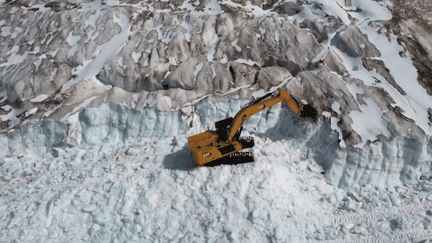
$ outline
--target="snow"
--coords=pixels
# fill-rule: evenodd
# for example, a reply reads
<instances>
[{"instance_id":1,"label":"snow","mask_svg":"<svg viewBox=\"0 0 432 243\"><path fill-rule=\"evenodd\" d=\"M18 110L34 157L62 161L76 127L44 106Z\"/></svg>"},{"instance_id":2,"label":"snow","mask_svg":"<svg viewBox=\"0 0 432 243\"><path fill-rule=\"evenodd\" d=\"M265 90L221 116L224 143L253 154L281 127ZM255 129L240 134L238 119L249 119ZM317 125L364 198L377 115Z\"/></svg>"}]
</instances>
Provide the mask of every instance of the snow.
<instances>
[{"instance_id":1,"label":"snow","mask_svg":"<svg viewBox=\"0 0 432 243\"><path fill-rule=\"evenodd\" d=\"M204 12L208 14L217 14L221 13L222 9L221 11L220 1L216 0L209 0L211 1L207 4L205 9Z\"/></svg>"},{"instance_id":2,"label":"snow","mask_svg":"<svg viewBox=\"0 0 432 243\"><path fill-rule=\"evenodd\" d=\"M220 4L220 1L216 0L209 0L204 9L204 11L197 11L193 4L192 6L192 1L184 1L180 7L180 8L184 9L189 12L189 14L196 16L209 15L216 15L222 12ZM194 3L197 5L200 3Z\"/></svg>"},{"instance_id":3,"label":"snow","mask_svg":"<svg viewBox=\"0 0 432 243\"><path fill-rule=\"evenodd\" d=\"M75 36L74 37L73 32L70 32L67 38L66 39L66 40L70 46L75 46L79 41L79 39L80 41L82 37L80 36Z\"/></svg>"},{"instance_id":4,"label":"snow","mask_svg":"<svg viewBox=\"0 0 432 243\"><path fill-rule=\"evenodd\" d=\"M413 119L426 134L432 135L432 128L429 124L427 109L430 107L426 104L432 104L432 97L427 94L425 90L417 83L417 72L410 59L399 56L398 52L404 49L399 45L395 36L391 34L389 39L384 36L377 33L377 30L367 24L367 21L380 20L388 20L392 18L391 14L387 8L383 3L367 0L369 1L352 1L353 8L359 7L363 10L358 13L349 13L358 19L357 25L363 33L366 33L370 42L374 44L380 52L382 56L372 59L382 60L396 82L407 94L406 97L402 95L379 74L375 72L370 72L365 69L362 64L361 58L354 58L349 56L327 42L322 43L327 47L323 50L333 50L338 56L342 58L344 64L352 77L360 79L367 85L381 87L389 93L398 106L402 108L404 116ZM370 102L370 106L362 108L362 112L351 112L350 115L353 121L357 121L353 128L362 138L362 143L355 146L360 148L368 140L374 141L380 133L378 129L384 128L382 116L383 115L374 102ZM333 14L340 11L343 4L341 0L338 6L336 1L323 1L325 12ZM346 86L353 96L357 98L357 94L362 94L365 92L353 82ZM368 129L366 123L362 127L358 121L371 121L371 113L374 118L378 119L378 124L376 128ZM344 18L345 14L337 14L345 22ZM383 133L388 135L388 130L384 129ZM377 78L381 82L377 84L375 82Z\"/></svg>"},{"instance_id":5,"label":"snow","mask_svg":"<svg viewBox=\"0 0 432 243\"><path fill-rule=\"evenodd\" d=\"M216 33L213 33L213 37L211 38L210 39L210 49L207 54L207 58L208 62L213 62L214 56L215 53L218 45L219 45L220 39L218 38Z\"/></svg>"},{"instance_id":6,"label":"snow","mask_svg":"<svg viewBox=\"0 0 432 243\"><path fill-rule=\"evenodd\" d=\"M336 101L332 103L332 109L338 114L342 113L341 112L340 107L340 103Z\"/></svg>"},{"instance_id":7,"label":"snow","mask_svg":"<svg viewBox=\"0 0 432 243\"><path fill-rule=\"evenodd\" d=\"M1 107L2 109L6 111L10 111L13 107L9 105L5 105Z\"/></svg>"},{"instance_id":8,"label":"snow","mask_svg":"<svg viewBox=\"0 0 432 243\"><path fill-rule=\"evenodd\" d=\"M49 120L12 129L6 134L0 134L0 227L0 242L90 241L115 242L312 242L328 241L341 242L369 241L398 242L426 239L432 235L430 214L432 185L429 180L421 180L414 186L402 184L408 176L416 180L417 174L432 170L427 162L430 148L409 139L366 145L366 140L375 141L380 133L390 138L390 132L379 107L371 97L363 97L359 111L349 111L353 128L363 140L353 148L347 148L338 123L343 110L340 102L332 102L331 109L336 113L322 112L328 122L313 128L307 122L299 120L282 103L255 115L245 123L243 135L255 137L255 163L194 168L187 144L188 136L204 131L207 127L214 128L214 122L233 115L249 101L231 99L213 100L212 94L205 95L177 109L175 101L159 92L150 92L146 101L150 108L136 110L113 103L104 103L97 107L88 107L113 87L100 83L95 76L108 62L113 60L131 35L128 17L121 13L113 19L122 28L121 32L96 49L94 59L85 61L74 73L78 76L62 86L62 93L77 87L63 104L71 108L60 121ZM361 6L363 12L349 12L360 21L356 23L383 55L376 60L382 60L396 81L408 95L403 96L377 73L366 71L359 58L351 58L325 41L325 50L333 50L342 58L352 77L361 79L366 84L384 88L402 109L405 116L413 118L422 129L431 133L427 123L427 109L432 100L416 82L416 72L410 59L400 57L396 37L386 38L367 25L367 21L392 18L382 2L353 0L351 10ZM299 13L288 18L298 21L331 15L340 16L345 24L349 23L343 0L332 1L316 0L310 3L323 3L323 11L306 7ZM220 3L246 9L255 17L271 14L248 2L243 5L227 1L210 0L202 11L197 12L192 2L184 1L182 6L195 16L221 13ZM40 112L38 107L17 109L9 105L1 105L0 121L10 121L12 127L18 125L23 113L27 116ZM82 4L82 9L103 13L107 7L121 5L118 1L108 0L105 7L98 1ZM213 31L204 36L211 48L204 54L211 63L220 40ZM27 56L18 55L19 46L15 46L8 53L8 61L0 67L21 63ZM80 39L70 32L66 40L73 53L78 49ZM345 83L349 91L355 98L366 92L355 83ZM155 28L166 43L172 40L170 30L163 33L160 25ZM190 42L192 27L186 16L182 24L187 30L186 39ZM36 103L45 101L50 95L40 94L29 101ZM227 96L249 86L229 88L223 95ZM131 93L134 108L142 96L137 92ZM132 52L130 56L136 64L143 53ZM119 66L126 67L128 61L122 57L115 59ZM193 71L195 77L206 65L200 62ZM1 34L18 35L18 30L3 29ZM99 14L94 14L87 24L94 27ZM260 66L251 60L237 59L239 63ZM253 90L252 96L259 97L265 94L264 90ZM38 68L46 54L41 54L34 64ZM7 100L8 93L3 89L0 104ZM236 39L231 43L237 51L241 51ZM68 144L71 138L78 140L76 145ZM285 81L270 89L275 89L289 82ZM48 117L55 109L43 113ZM276 41L280 33L274 32ZM176 60L168 59L175 66ZM41 11L49 11L41 5ZM375 78L382 82L376 85ZM326 55L324 50L319 59Z\"/></svg>"},{"instance_id":9,"label":"snow","mask_svg":"<svg viewBox=\"0 0 432 243\"><path fill-rule=\"evenodd\" d=\"M68 241L90 241L96 237L103 241L123 240L128 241L218 241L254 241L265 242L270 238L276 241L302 242L337 239L341 240L343 235L339 228L342 224L361 233L372 231L358 223L360 218L369 218L374 225L384 217L373 211L363 211L359 205L368 205L368 200L377 200L384 204L386 199L380 199L381 192L372 197L377 190L369 187L354 196L356 201L345 197L345 193L330 183L321 173L322 167L315 162L313 154L308 152L298 139L279 138L278 134L296 134L286 128L297 130L296 126L292 126L288 109L283 105L275 106L267 112L258 113L246 122L243 136L254 135L256 145L252 150L255 155L255 163L222 166L193 168L187 145L187 137L213 125L216 119L234 115L246 101L226 99L217 102L209 101L196 103L195 108L189 108L195 115L193 128L186 128L179 112L161 112L154 109L147 109L136 115L134 110L115 105L102 105L98 108L88 108L75 118L82 129L79 136L83 137L81 145L73 147L60 145L67 127L50 121L40 132L37 128L22 131L24 136L19 135L2 141L10 141L6 154L0 160L0 185L4 196L0 198L0 205L9 205L2 209L0 224L6 234L0 235L0 241L10 241L15 238L23 241L57 239ZM389 198L401 206L390 205L386 212L389 218L395 212L410 215L402 195L411 195L409 187L404 194L396 193ZM426 211L430 204L420 202L418 213ZM14 151L22 151L27 147L27 158ZM349 201L345 211L340 209L345 199ZM422 222L420 218L413 220L412 225ZM339 105L335 102L332 106L337 112ZM353 232L350 237L355 237L359 233ZM366 100L366 105L370 106L372 101ZM297 136L303 136L303 132L299 132Z\"/></svg>"},{"instance_id":10,"label":"snow","mask_svg":"<svg viewBox=\"0 0 432 243\"><path fill-rule=\"evenodd\" d=\"M155 139L145 137L125 147L135 147L138 151L132 154L115 148L116 141L103 142L92 147L80 148L55 148L56 152L48 152L31 160L38 165L26 171L25 164L12 168L18 161L6 161L2 169L8 168L12 175L17 175L6 184L2 184L3 191L9 193L8 199L1 199L10 206L4 209L8 212L19 211L13 219L6 215L1 226L7 228L11 237L25 229L20 236L21 240L57 238L68 240L88 240L88 237L102 237L101 240L122 239L139 239L152 241L159 239L178 241L184 237L189 241L200 240L204 241L216 238L227 240L235 238L239 240L263 240L277 228L286 229L295 222L305 226L313 227L315 219L304 219L306 215L321 215L320 209L305 206L318 200L319 193L310 193L318 190L313 186L320 184L321 188L331 193L334 189L325 182L324 177L314 178L312 172L305 169L316 166L311 160L295 163L287 162L298 158L300 153L293 147L281 143L272 147L261 146L266 142L258 137L256 141L262 149L256 149L257 163L238 166L222 166L213 168L183 169L176 158L184 158L187 163L191 162L185 149L186 137L172 134ZM293 228L288 232L277 235L281 239L288 237L305 240L303 232ZM20 179L35 178L24 187L18 186L17 191L25 190L26 194L14 193L10 190ZM273 149L280 146L292 151L291 155ZM300 171L311 178L307 182L299 177ZM11 239L2 235L0 241ZM27 209L21 212L23 203ZM212 233L205 230L211 226ZM293 218L286 222L286 216ZM29 198L25 196L29 193L33 195ZM224 231L232 232L225 236ZM31 217L30 221L21 219ZM294 201L295 205L290 204L290 200Z\"/></svg>"},{"instance_id":11,"label":"snow","mask_svg":"<svg viewBox=\"0 0 432 243\"><path fill-rule=\"evenodd\" d=\"M7 101L7 91L5 90L0 92L0 97L2 97L0 101L0 103L3 103L6 99Z\"/></svg>"},{"instance_id":12,"label":"snow","mask_svg":"<svg viewBox=\"0 0 432 243\"><path fill-rule=\"evenodd\" d=\"M258 63L255 62L251 60L248 60L240 58L238 59L237 59L234 61L245 64L252 66L257 65L258 67Z\"/></svg>"},{"instance_id":13,"label":"snow","mask_svg":"<svg viewBox=\"0 0 432 243\"><path fill-rule=\"evenodd\" d=\"M25 116L29 116L35 113L38 109L37 107L34 107L25 112Z\"/></svg>"},{"instance_id":14,"label":"snow","mask_svg":"<svg viewBox=\"0 0 432 243\"><path fill-rule=\"evenodd\" d=\"M11 111L8 114L4 115L0 115L0 120L3 121L10 121L11 123L11 127L12 127L18 124L19 120L17 117L18 116L22 114L25 110L23 109L17 109L9 107L6 108Z\"/></svg>"},{"instance_id":15,"label":"snow","mask_svg":"<svg viewBox=\"0 0 432 243\"><path fill-rule=\"evenodd\" d=\"M193 75L196 80L196 77L201 70L204 66L204 64L205 63L201 62L197 65L196 66L194 71L194 75Z\"/></svg>"},{"instance_id":16,"label":"snow","mask_svg":"<svg viewBox=\"0 0 432 243\"><path fill-rule=\"evenodd\" d=\"M427 94L425 89L417 82L417 71L408 57L404 58L399 55L399 51L402 51L402 47L399 45L395 36L391 36L390 42L387 38L378 34L376 30L364 24L361 29L368 34L369 39L381 52L381 58L398 84L406 93L406 97L401 97L401 95L394 97L398 99L397 105L401 107L404 111L405 116L414 119L419 127L428 134L432 135L432 131L427 118L428 116L427 109L431 106L427 104L432 104L432 97ZM400 100L407 99L409 104Z\"/></svg>"},{"instance_id":17,"label":"snow","mask_svg":"<svg viewBox=\"0 0 432 243\"><path fill-rule=\"evenodd\" d=\"M237 37L236 39L234 39L231 43L231 44L236 50L236 51L240 52L241 51L241 47L237 45L238 39Z\"/></svg>"},{"instance_id":18,"label":"snow","mask_svg":"<svg viewBox=\"0 0 432 243\"><path fill-rule=\"evenodd\" d=\"M107 42L97 47L96 52L98 54L94 60L85 62L87 64L80 68L77 73L77 77L74 79L69 81L62 86L62 92L65 92L70 87L79 81L87 79L98 74L103 67L104 67L108 60L110 60L120 51L122 47L128 39L128 37L130 34L130 24L127 16L121 13L119 18L114 18L114 22L118 24L121 28L121 32L113 37ZM117 48L111 48L115 46Z\"/></svg>"},{"instance_id":19,"label":"snow","mask_svg":"<svg viewBox=\"0 0 432 243\"><path fill-rule=\"evenodd\" d=\"M7 62L0 64L0 67L8 66L21 63L27 58L28 54L28 53L23 54L25 55L19 55L18 52L20 48L19 46L15 46L5 55L9 55Z\"/></svg>"},{"instance_id":20,"label":"snow","mask_svg":"<svg viewBox=\"0 0 432 243\"><path fill-rule=\"evenodd\" d=\"M133 52L131 55L135 63L137 63L139 59L142 55L142 53L139 53Z\"/></svg>"},{"instance_id":21,"label":"snow","mask_svg":"<svg viewBox=\"0 0 432 243\"><path fill-rule=\"evenodd\" d=\"M185 16L185 18L182 22L181 24L187 31L185 35L186 40L189 42L190 42L191 38L191 34L193 30L193 27L191 23L189 23L188 19L190 19L190 17ZM185 2L187 1L183 2L183 5L188 4Z\"/></svg>"},{"instance_id":22,"label":"snow","mask_svg":"<svg viewBox=\"0 0 432 243\"><path fill-rule=\"evenodd\" d=\"M36 97L30 100L32 102L41 102L47 99L49 96L45 94L40 94L42 95L39 95Z\"/></svg>"},{"instance_id":23,"label":"snow","mask_svg":"<svg viewBox=\"0 0 432 243\"><path fill-rule=\"evenodd\" d=\"M315 19L316 17L317 16L313 13L312 12L310 8L303 8L298 14L291 16L289 16L289 19L297 21L297 23L302 23L304 20L309 19Z\"/></svg>"},{"instance_id":24,"label":"snow","mask_svg":"<svg viewBox=\"0 0 432 243\"><path fill-rule=\"evenodd\" d=\"M350 13L354 18L359 19L359 22L379 20L390 20L392 17L392 15L387 6L388 6L388 1L383 2L379 2L370 0L365 1L363 0L352 0L351 2L352 6L351 9L356 9L357 7L361 9L362 10L357 12L355 11Z\"/></svg>"},{"instance_id":25,"label":"snow","mask_svg":"<svg viewBox=\"0 0 432 243\"><path fill-rule=\"evenodd\" d=\"M18 35L18 34L22 33L23 29L19 27L17 27L13 29L10 27L4 27L1 29L1 33L0 35L4 37L11 36L11 38L15 39Z\"/></svg>"},{"instance_id":26,"label":"snow","mask_svg":"<svg viewBox=\"0 0 432 243\"><path fill-rule=\"evenodd\" d=\"M382 134L388 138L390 137L390 133L388 130L387 126L382 118L382 112L376 103L370 98L363 98L367 106L361 105L362 112L354 111L350 111L350 117L352 118L353 122L352 126L355 131L362 137L362 142L354 146L358 148L362 148L365 144L367 140L373 141L376 139L377 135Z\"/></svg>"}]
</instances>

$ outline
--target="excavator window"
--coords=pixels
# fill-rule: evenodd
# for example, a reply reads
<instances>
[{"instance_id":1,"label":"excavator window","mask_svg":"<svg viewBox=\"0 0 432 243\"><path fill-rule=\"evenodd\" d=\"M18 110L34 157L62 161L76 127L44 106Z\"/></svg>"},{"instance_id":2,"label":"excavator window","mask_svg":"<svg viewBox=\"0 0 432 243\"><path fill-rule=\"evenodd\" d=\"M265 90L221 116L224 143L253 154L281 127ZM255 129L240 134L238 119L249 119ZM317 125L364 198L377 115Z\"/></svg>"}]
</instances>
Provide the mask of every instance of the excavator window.
<instances>
[{"instance_id":1,"label":"excavator window","mask_svg":"<svg viewBox=\"0 0 432 243\"><path fill-rule=\"evenodd\" d=\"M216 132L218 136L218 140L220 141L224 141L227 140L228 136L228 132L233 122L233 118L231 117L224 119L217 122L215 122Z\"/></svg>"},{"instance_id":2,"label":"excavator window","mask_svg":"<svg viewBox=\"0 0 432 243\"><path fill-rule=\"evenodd\" d=\"M291 96L291 99L295 102L298 107L300 104L296 99L295 97Z\"/></svg>"},{"instance_id":3,"label":"excavator window","mask_svg":"<svg viewBox=\"0 0 432 243\"><path fill-rule=\"evenodd\" d=\"M221 153L223 155L227 154L228 153L233 152L235 151L235 147L233 145L229 145L218 149Z\"/></svg>"}]
</instances>

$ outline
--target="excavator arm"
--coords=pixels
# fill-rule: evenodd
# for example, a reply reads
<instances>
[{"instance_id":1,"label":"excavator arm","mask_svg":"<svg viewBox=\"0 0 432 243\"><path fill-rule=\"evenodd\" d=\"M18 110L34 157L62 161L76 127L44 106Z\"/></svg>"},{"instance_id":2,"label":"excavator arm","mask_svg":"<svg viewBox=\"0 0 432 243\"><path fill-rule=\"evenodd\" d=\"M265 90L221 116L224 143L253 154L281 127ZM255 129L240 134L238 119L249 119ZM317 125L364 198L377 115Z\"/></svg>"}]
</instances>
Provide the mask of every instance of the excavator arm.
<instances>
[{"instance_id":1,"label":"excavator arm","mask_svg":"<svg viewBox=\"0 0 432 243\"><path fill-rule=\"evenodd\" d=\"M246 105L236 114L234 118L227 118L215 123L216 131L212 131L208 130L204 132L194 135L188 138L188 145L191 150L192 157L196 165L209 165L218 164L222 159L223 163L230 158L233 158L239 161L239 152L243 149L252 147L254 144L252 139L240 139L240 135L244 123L248 118L257 113L282 101L299 116L301 116L303 110L303 106L297 103L288 92L280 88L276 91L268 94Z\"/></svg>"},{"instance_id":2,"label":"excavator arm","mask_svg":"<svg viewBox=\"0 0 432 243\"><path fill-rule=\"evenodd\" d=\"M248 118L257 113L282 101L292 110L299 116L301 115L301 109L303 108L296 103L288 92L280 88L274 93L270 93L256 100L242 108L236 115L234 118L233 123L228 133L228 140L232 142L234 137L238 136L244 123Z\"/></svg>"}]
</instances>

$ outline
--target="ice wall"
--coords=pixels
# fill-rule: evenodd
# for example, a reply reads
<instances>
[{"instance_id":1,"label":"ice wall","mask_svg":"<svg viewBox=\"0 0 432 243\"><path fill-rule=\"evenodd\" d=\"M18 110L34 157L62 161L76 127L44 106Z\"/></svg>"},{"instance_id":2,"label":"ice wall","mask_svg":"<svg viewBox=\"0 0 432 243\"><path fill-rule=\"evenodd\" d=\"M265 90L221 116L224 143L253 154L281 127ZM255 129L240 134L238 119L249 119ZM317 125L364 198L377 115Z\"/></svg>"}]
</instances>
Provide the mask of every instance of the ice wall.
<instances>
[{"instance_id":1,"label":"ice wall","mask_svg":"<svg viewBox=\"0 0 432 243\"><path fill-rule=\"evenodd\" d=\"M140 137L160 138L168 136L174 136L186 132L186 124L181 118L181 112L177 111L173 112L163 112L156 109L147 109L140 111L128 108L115 104L104 104L97 108L89 108L82 111L79 115L79 120L81 128L82 143L86 145L98 145L102 143L124 143L135 140Z\"/></svg>"},{"instance_id":2,"label":"ice wall","mask_svg":"<svg viewBox=\"0 0 432 243\"><path fill-rule=\"evenodd\" d=\"M268 143L280 141L292 142L296 148L309 152L316 163L320 166L331 183L343 189L347 190L353 187L361 187L367 185L374 185L382 187L390 187L400 183L411 184L417 182L421 176L428 178L432 175L432 139L421 141L412 137L401 138L397 137L386 140L368 143L362 148L340 148L339 143L339 134L331 129L330 118L318 125L298 117L284 105L279 104L253 116L246 122L244 132L266 139ZM235 115L238 110L248 102L247 100L223 99L219 101L205 100L190 107L171 112L164 112L157 109L148 109L138 110L127 108L117 104L104 104L99 107L88 108L79 113L79 134L75 135L75 140L80 141L80 146L100 147L104 144L111 144L115 145L130 144L141 138L159 139L169 136L188 136L203 131L208 128L214 129L214 122ZM8 144L7 149L2 151L2 156L24 154L28 151L39 155L45 152L57 153L56 148L74 145L68 143L68 136L72 136L67 125L58 121L46 121L36 126L22 126L7 136L2 136L1 140ZM285 151L288 155L291 151Z\"/></svg>"},{"instance_id":3,"label":"ice wall","mask_svg":"<svg viewBox=\"0 0 432 243\"><path fill-rule=\"evenodd\" d=\"M22 156L30 153L39 156L51 148L56 147L67 146L63 142L67 129L67 125L59 121L49 120L46 120L37 125L23 125L18 127L13 131L8 134L2 134L0 137L1 143L3 147L0 152L0 157L9 156Z\"/></svg>"}]
</instances>

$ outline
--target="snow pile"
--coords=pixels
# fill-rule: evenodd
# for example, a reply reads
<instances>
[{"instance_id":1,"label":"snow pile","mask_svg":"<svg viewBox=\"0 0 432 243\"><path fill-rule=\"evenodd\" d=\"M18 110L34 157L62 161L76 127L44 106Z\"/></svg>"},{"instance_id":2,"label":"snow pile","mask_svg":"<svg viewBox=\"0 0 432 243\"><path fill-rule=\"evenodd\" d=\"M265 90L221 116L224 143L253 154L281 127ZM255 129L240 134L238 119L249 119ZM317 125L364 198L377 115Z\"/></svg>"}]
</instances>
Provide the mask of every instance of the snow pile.
<instances>
[{"instance_id":1,"label":"snow pile","mask_svg":"<svg viewBox=\"0 0 432 243\"><path fill-rule=\"evenodd\" d=\"M161 241L200 241L265 240L269 237L275 240L305 241L314 237L316 220L305 215L323 216L323 211L316 207L307 207L317 203L323 193L330 193L335 189L326 183L323 176L313 178L315 173L307 170L320 171L311 159L300 161L295 153L291 155L269 148L255 151L258 156L258 163L234 167L224 166L213 168L202 168L190 171L183 169L177 170L169 169L172 161L166 161L171 156L184 156L188 154L183 148L187 145L185 138L170 136L159 140L143 139L134 145L133 149L140 148L135 155L132 148L118 150L107 144L86 149L58 147L40 157L29 158L22 164L16 157L4 159L2 168L8 168L11 174L2 176L2 205L9 205L3 208L1 240L42 241L59 239L87 241L97 238L104 241L118 240ZM302 172L311 177L306 184L298 173ZM329 202L321 201L322 208L328 207ZM329 216L319 223L329 223ZM263 145L265 141L257 139L258 144ZM295 163L288 163L287 159L298 161ZM272 163L267 159L272 156Z\"/></svg>"}]
</instances>

